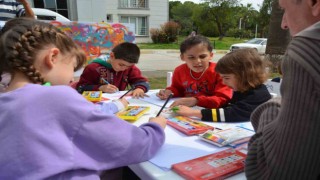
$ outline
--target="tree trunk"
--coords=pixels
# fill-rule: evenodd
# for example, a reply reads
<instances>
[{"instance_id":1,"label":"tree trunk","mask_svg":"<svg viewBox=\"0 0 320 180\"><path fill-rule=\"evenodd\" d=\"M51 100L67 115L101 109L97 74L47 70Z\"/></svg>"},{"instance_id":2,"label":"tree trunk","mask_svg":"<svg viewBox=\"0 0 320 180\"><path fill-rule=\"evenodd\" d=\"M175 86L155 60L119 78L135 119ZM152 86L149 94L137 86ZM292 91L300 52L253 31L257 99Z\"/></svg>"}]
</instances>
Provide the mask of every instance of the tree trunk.
<instances>
[{"instance_id":1,"label":"tree trunk","mask_svg":"<svg viewBox=\"0 0 320 180\"><path fill-rule=\"evenodd\" d=\"M283 14L283 10L280 9L278 5L278 0L273 0L272 5L272 11L270 21L269 32L267 46L266 50L266 54L275 55L283 55L285 52L287 46L291 39L290 35L288 30L285 30L281 29L281 23Z\"/></svg>"}]
</instances>

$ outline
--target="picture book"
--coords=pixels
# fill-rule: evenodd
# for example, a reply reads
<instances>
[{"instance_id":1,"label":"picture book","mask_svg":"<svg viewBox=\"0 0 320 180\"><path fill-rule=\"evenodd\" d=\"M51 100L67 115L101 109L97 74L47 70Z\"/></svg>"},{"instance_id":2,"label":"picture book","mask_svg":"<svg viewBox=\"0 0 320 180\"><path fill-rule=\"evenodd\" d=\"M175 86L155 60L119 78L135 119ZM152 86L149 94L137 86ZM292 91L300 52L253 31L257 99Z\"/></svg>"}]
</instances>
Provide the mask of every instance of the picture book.
<instances>
[{"instance_id":1,"label":"picture book","mask_svg":"<svg viewBox=\"0 0 320 180\"><path fill-rule=\"evenodd\" d=\"M244 171L245 162L246 155L239 151L230 148L219 152L204 156L198 158L183 162L175 164L173 164L172 169L177 173L183 177L189 180L200 180L223 179L238 173Z\"/></svg>"},{"instance_id":2,"label":"picture book","mask_svg":"<svg viewBox=\"0 0 320 180\"><path fill-rule=\"evenodd\" d=\"M192 135L199 134L206 132L208 130L214 130L214 127L208 125L196 120L194 120L190 118L182 116L174 116L176 117L171 117L167 118L167 124L176 129L188 135Z\"/></svg>"},{"instance_id":3,"label":"picture book","mask_svg":"<svg viewBox=\"0 0 320 180\"><path fill-rule=\"evenodd\" d=\"M102 97L102 91L85 91L82 93L83 97L84 97L88 100L92 102L97 102L101 101Z\"/></svg>"},{"instance_id":4,"label":"picture book","mask_svg":"<svg viewBox=\"0 0 320 180\"><path fill-rule=\"evenodd\" d=\"M134 121L138 119L148 111L149 111L150 107L142 106L128 106L128 107L124 109L124 110L117 113L117 116L122 119L130 121Z\"/></svg>"},{"instance_id":5,"label":"picture book","mask_svg":"<svg viewBox=\"0 0 320 180\"><path fill-rule=\"evenodd\" d=\"M211 143L220 147L228 145L231 143L241 140L245 138L252 137L250 136L254 135L254 131L249 130L244 128L238 127L236 128L231 128L223 130L213 131L209 130L199 136L200 138L201 139L207 142Z\"/></svg>"}]
</instances>

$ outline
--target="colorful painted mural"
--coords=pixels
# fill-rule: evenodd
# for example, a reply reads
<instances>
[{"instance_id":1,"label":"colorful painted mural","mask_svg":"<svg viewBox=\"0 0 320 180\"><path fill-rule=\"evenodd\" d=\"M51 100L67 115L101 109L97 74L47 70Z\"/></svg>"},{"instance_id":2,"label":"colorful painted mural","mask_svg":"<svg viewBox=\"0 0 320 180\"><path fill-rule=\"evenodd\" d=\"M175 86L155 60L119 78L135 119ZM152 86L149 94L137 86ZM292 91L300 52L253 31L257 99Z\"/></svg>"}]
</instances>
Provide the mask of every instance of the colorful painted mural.
<instances>
[{"instance_id":1,"label":"colorful painted mural","mask_svg":"<svg viewBox=\"0 0 320 180\"><path fill-rule=\"evenodd\" d=\"M101 55L108 55L112 48L118 44L124 42L135 42L134 29L134 24L106 23L96 23L74 22L66 22L50 21L50 23L54 25L63 31L68 35L79 45L83 48L87 55L88 63L93 59Z\"/></svg>"}]
</instances>

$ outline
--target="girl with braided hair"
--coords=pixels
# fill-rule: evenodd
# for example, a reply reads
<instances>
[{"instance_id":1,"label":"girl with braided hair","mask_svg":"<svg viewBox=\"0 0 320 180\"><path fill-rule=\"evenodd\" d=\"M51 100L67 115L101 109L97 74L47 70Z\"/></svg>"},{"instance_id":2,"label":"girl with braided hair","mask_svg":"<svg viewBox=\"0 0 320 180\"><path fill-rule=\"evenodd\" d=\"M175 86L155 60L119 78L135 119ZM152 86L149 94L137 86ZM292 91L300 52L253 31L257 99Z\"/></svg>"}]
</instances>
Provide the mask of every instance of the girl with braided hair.
<instances>
[{"instance_id":1,"label":"girl with braided hair","mask_svg":"<svg viewBox=\"0 0 320 180\"><path fill-rule=\"evenodd\" d=\"M12 77L10 84L4 93L0 94L0 145L0 179L99 179L100 172L149 160L164 143L164 128L167 121L162 117L152 118L149 122L137 127L116 117L113 113L108 113L97 110L94 104L85 99L68 85L73 78L73 72L82 66L85 60L85 56L83 52L70 38L53 26L44 22L28 19L17 19L7 22L15 24L1 35L0 42L0 72L9 72ZM46 82L50 82L52 86L43 86Z\"/></svg>"}]
</instances>

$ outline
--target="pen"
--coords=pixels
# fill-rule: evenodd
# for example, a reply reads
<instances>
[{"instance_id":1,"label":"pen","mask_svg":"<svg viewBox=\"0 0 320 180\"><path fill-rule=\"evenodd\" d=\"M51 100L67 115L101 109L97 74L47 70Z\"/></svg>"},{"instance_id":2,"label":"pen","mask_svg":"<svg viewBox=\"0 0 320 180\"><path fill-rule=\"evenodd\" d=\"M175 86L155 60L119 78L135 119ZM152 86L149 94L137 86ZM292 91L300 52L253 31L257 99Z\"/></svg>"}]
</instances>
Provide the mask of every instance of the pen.
<instances>
[{"instance_id":1,"label":"pen","mask_svg":"<svg viewBox=\"0 0 320 180\"><path fill-rule=\"evenodd\" d=\"M155 116L158 117L159 116L166 105L173 95L173 93L171 93L166 100L164 104L161 108L157 115Z\"/></svg>"},{"instance_id":2,"label":"pen","mask_svg":"<svg viewBox=\"0 0 320 180\"><path fill-rule=\"evenodd\" d=\"M110 84L108 81L101 77L101 80L108 85L109 84ZM117 88L116 92L120 91L118 90Z\"/></svg>"},{"instance_id":3,"label":"pen","mask_svg":"<svg viewBox=\"0 0 320 180\"><path fill-rule=\"evenodd\" d=\"M108 81L101 77L101 79L104 83L109 84L110 84Z\"/></svg>"},{"instance_id":4,"label":"pen","mask_svg":"<svg viewBox=\"0 0 320 180\"><path fill-rule=\"evenodd\" d=\"M129 89L126 93L122 95L119 99L123 98L123 97L133 90L134 90L134 88L130 88L132 89Z\"/></svg>"}]
</instances>

